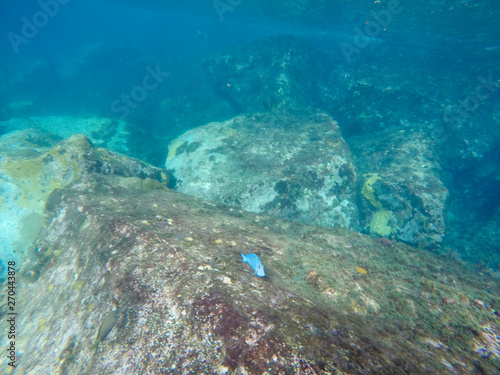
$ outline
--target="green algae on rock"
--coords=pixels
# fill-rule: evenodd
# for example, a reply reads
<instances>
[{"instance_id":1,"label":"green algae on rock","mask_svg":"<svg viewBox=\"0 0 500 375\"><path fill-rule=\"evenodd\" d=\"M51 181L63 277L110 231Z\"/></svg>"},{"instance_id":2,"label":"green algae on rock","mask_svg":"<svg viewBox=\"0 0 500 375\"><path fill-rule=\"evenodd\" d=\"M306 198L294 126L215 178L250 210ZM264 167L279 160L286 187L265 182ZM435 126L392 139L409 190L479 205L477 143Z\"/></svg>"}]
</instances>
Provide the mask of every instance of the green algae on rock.
<instances>
[{"instance_id":1,"label":"green algae on rock","mask_svg":"<svg viewBox=\"0 0 500 375\"><path fill-rule=\"evenodd\" d=\"M167 171L149 166L142 162L122 156L94 146L85 135L74 135L65 141L37 129L23 129L4 134L0 139L0 180L5 197L0 204L0 238L3 244L0 254L3 259L10 258L22 260L24 272L37 271L30 268L29 263L37 254L45 256L49 253L45 248L33 247L38 231L43 227L44 208L52 202L49 198L52 193L78 181L84 183L82 178L89 171L125 177L137 177L141 182L141 187L146 190L166 187L168 180Z\"/></svg>"},{"instance_id":2,"label":"green algae on rock","mask_svg":"<svg viewBox=\"0 0 500 375\"><path fill-rule=\"evenodd\" d=\"M360 215L363 219L365 229L371 233L385 237L392 237L412 245L427 248L437 248L443 240L445 233L445 221L448 192L442 181L441 170L436 160L434 143L422 133L402 130L398 132L388 131L376 135L352 137L348 142L360 174L358 182L358 190L360 194L359 207Z\"/></svg>"}]
</instances>

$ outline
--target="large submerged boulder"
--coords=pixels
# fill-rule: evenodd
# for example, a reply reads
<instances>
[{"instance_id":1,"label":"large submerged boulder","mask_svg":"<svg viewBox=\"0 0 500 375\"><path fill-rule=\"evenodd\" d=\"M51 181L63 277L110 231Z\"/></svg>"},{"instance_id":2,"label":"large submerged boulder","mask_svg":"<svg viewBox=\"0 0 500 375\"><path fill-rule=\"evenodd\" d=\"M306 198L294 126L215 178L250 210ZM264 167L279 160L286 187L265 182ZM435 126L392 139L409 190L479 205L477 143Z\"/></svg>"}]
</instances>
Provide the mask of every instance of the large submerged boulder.
<instances>
[{"instance_id":1,"label":"large submerged boulder","mask_svg":"<svg viewBox=\"0 0 500 375\"><path fill-rule=\"evenodd\" d=\"M500 307L498 282L479 272L472 272L450 261L399 243L381 241L342 229L321 229L214 205L167 189L158 181L153 190L144 190L144 183L161 170L148 169L134 176L136 162L89 146L74 151L64 150L76 160L87 160L90 167L82 169L80 177L50 194L45 200L42 229L37 238L33 259L18 263L16 315L16 374L243 374L497 374L500 369L498 336L500 332L496 312ZM240 252L257 254L265 266L266 278L257 277L249 266L241 261ZM2 305L1 315L6 315L6 306Z\"/></svg>"},{"instance_id":2,"label":"large submerged boulder","mask_svg":"<svg viewBox=\"0 0 500 375\"><path fill-rule=\"evenodd\" d=\"M350 138L349 143L360 172L358 184L361 225L369 232L385 237L392 237L418 247L434 248L440 244L444 238L446 226L445 222L448 191L441 178L441 169L437 161L433 140L420 131L401 130L397 132L388 131L374 136L363 136Z\"/></svg>"},{"instance_id":3,"label":"large submerged boulder","mask_svg":"<svg viewBox=\"0 0 500 375\"><path fill-rule=\"evenodd\" d=\"M337 123L324 113L305 111L279 115L268 113L236 117L228 121L208 124L186 132L170 144L166 166L177 180L176 189L183 193L215 202L239 207L247 211L268 214L297 221L331 227L339 226L357 229L358 217L356 205L356 171L349 150L340 133Z\"/></svg>"},{"instance_id":4,"label":"large submerged boulder","mask_svg":"<svg viewBox=\"0 0 500 375\"><path fill-rule=\"evenodd\" d=\"M168 178L166 172L149 166L135 159L130 159L94 146L85 135L75 135L66 140L37 128L24 128L26 129L12 131L0 137L0 190L2 194L2 200L0 204L0 240L2 244L0 255L4 268L6 259L25 260L34 257L32 243L43 226L43 211L49 195L54 191L60 189L77 180L90 170L116 174L138 179L149 179L146 185L153 181L166 186ZM5 275L3 267L0 276Z\"/></svg>"}]
</instances>

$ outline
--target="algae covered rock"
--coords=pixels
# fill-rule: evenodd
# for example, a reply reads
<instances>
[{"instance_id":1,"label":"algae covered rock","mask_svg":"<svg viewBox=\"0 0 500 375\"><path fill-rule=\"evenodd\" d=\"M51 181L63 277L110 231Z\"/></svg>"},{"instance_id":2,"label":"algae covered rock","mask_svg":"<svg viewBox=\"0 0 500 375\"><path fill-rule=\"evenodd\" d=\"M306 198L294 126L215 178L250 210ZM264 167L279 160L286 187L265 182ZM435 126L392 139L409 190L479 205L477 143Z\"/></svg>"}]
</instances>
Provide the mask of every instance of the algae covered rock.
<instances>
[{"instance_id":1,"label":"algae covered rock","mask_svg":"<svg viewBox=\"0 0 500 375\"><path fill-rule=\"evenodd\" d=\"M0 137L0 187L3 197L0 206L0 239L3 245L0 255L3 260L12 259L26 262L34 257L37 249L32 247L38 233L43 227L43 212L51 193L79 180L89 171L126 177L136 177L142 180L142 189L155 189L159 185L165 187L168 179L166 171L151 167L139 161L95 147L85 135L74 135L65 140L36 128L12 131Z\"/></svg>"},{"instance_id":2,"label":"algae covered rock","mask_svg":"<svg viewBox=\"0 0 500 375\"><path fill-rule=\"evenodd\" d=\"M357 228L357 209L355 203L356 171L349 150L340 133L337 123L324 113L304 111L279 115L266 113L249 116L239 116L225 122L213 123L188 131L170 144L166 166L177 180L176 189L183 193L215 202L235 206L251 212L268 214L297 221L331 227L336 226Z\"/></svg>"},{"instance_id":3,"label":"algae covered rock","mask_svg":"<svg viewBox=\"0 0 500 375\"><path fill-rule=\"evenodd\" d=\"M56 143L59 139L38 129L26 129L8 133L0 137L0 182L3 198L0 207L0 220L2 249L1 254L2 259L22 259L30 256L31 246L38 232L42 227L42 217L45 203L50 193L56 189L60 189L80 177L81 167L77 154L72 151L72 141Z\"/></svg>"},{"instance_id":4,"label":"algae covered rock","mask_svg":"<svg viewBox=\"0 0 500 375\"><path fill-rule=\"evenodd\" d=\"M446 203L448 192L441 179L441 170L435 156L433 141L420 132L414 132L402 130L395 133L384 132L376 136L353 137L349 142L360 171L358 190L360 194L360 215L363 226L369 232L384 237L392 237L415 246L431 248L441 244L445 234Z\"/></svg>"},{"instance_id":5,"label":"algae covered rock","mask_svg":"<svg viewBox=\"0 0 500 375\"><path fill-rule=\"evenodd\" d=\"M232 205L251 212L268 214L296 221L324 226L340 226L355 230L362 229L378 236L398 239L414 246L436 248L443 241L446 227L445 220L448 191L442 180L441 169L436 157L433 140L421 133L404 130L394 133L390 130L374 134L348 138L354 157L340 133L337 123L321 112L296 111L283 114L267 113L251 116L239 116L225 122L208 124L185 133L170 144L166 167L171 170L177 182L176 189L187 194L219 203Z\"/></svg>"},{"instance_id":6,"label":"algae covered rock","mask_svg":"<svg viewBox=\"0 0 500 375\"><path fill-rule=\"evenodd\" d=\"M121 181L129 177L102 173L96 169L84 171L80 181L52 192L44 215L46 224L38 236L38 279L20 278L19 288L17 356L21 358L16 372L30 374L216 374L467 374L471 368L481 368L481 373L496 374L499 369L491 339L499 330L497 317L492 311L500 309L498 284L486 276L470 272L456 264L402 244L386 244L354 232L316 228L221 207L166 189L144 190L126 187ZM240 252L258 254L266 269L266 278L256 277L253 270L241 261ZM124 171L120 160L107 153L110 166L107 170ZM49 248L56 249L49 263L43 259ZM434 287L425 288L431 279ZM101 339L95 350L96 337Z\"/></svg>"}]
</instances>

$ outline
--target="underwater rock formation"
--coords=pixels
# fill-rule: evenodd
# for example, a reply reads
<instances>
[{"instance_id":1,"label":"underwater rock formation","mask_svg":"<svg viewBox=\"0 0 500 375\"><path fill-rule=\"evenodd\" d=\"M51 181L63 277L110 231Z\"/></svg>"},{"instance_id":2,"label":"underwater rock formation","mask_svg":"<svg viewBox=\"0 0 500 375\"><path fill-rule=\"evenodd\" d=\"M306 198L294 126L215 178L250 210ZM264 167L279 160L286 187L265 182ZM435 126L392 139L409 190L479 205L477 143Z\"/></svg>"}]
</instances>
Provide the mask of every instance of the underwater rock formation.
<instances>
[{"instance_id":1,"label":"underwater rock formation","mask_svg":"<svg viewBox=\"0 0 500 375\"><path fill-rule=\"evenodd\" d=\"M152 186L156 184L166 185L168 178L166 172L151 167L139 161L122 156L94 146L86 136L76 135L61 141L59 137L41 130L29 128L28 129L12 131L0 137L0 186L3 197L0 207L0 239L3 245L0 254L1 260L13 259L26 261L34 256L32 243L43 226L43 211L49 195L55 190L61 189L82 177L86 172L95 171L106 174L116 174L139 180L138 185L142 187L140 179L146 179L144 185Z\"/></svg>"},{"instance_id":2,"label":"underwater rock formation","mask_svg":"<svg viewBox=\"0 0 500 375\"><path fill-rule=\"evenodd\" d=\"M115 119L99 117L94 117L82 118L67 116L34 116L26 118L13 118L7 121L0 122L0 130L4 133L16 130L33 129L38 129L55 136L61 139L70 137L75 134L83 134L88 137L93 144L98 147L102 147L115 152L130 155L130 151L127 146L127 142L129 134L127 130L127 124L123 121Z\"/></svg>"},{"instance_id":3,"label":"underwater rock formation","mask_svg":"<svg viewBox=\"0 0 500 375\"><path fill-rule=\"evenodd\" d=\"M363 226L367 231L385 237L392 237L412 245L427 248L435 247L441 243L445 234L446 201L448 197L448 191L441 179L441 169L436 159L433 141L420 132L413 132L409 130L401 130L397 132L388 131L375 136L363 136L350 138L349 142L360 173L358 188L360 194L359 209Z\"/></svg>"},{"instance_id":4,"label":"underwater rock formation","mask_svg":"<svg viewBox=\"0 0 500 375\"><path fill-rule=\"evenodd\" d=\"M213 123L188 131L170 144L166 166L177 180L176 189L189 195L241 208L250 212L263 213L305 223L331 227L338 226L356 230L363 229L378 236L395 238L417 247L434 248L442 242L445 234L446 203L448 192L441 179L441 170L436 160L433 142L422 133L403 130L396 133L388 131L368 136L349 138L355 158L351 158L351 152L341 135L336 122L323 113L302 111L300 115L267 113L251 116L239 116L223 123Z\"/></svg>"},{"instance_id":5,"label":"underwater rock formation","mask_svg":"<svg viewBox=\"0 0 500 375\"><path fill-rule=\"evenodd\" d=\"M69 154L63 155L64 147L55 147L60 138L46 133L38 129L26 129L9 132L0 137L0 189L2 193L2 200L0 206L0 240L2 244L0 252L0 258L5 265L6 259L17 259L28 256L35 238L42 225L43 208L48 195L55 189L63 187L74 179L79 173L78 166Z\"/></svg>"},{"instance_id":6,"label":"underwater rock formation","mask_svg":"<svg viewBox=\"0 0 500 375\"><path fill-rule=\"evenodd\" d=\"M249 46L248 45L214 56L207 60L206 65L215 91L231 105L237 113L253 113L301 108L314 107L318 105L319 97L327 83L331 68L330 63L326 55L319 50L312 47L310 43L305 40L290 36L277 36L260 41ZM329 91L335 91L337 87L329 87Z\"/></svg>"},{"instance_id":7,"label":"underwater rock formation","mask_svg":"<svg viewBox=\"0 0 500 375\"><path fill-rule=\"evenodd\" d=\"M268 214L301 222L331 227L339 226L357 229L358 215L355 203L356 171L349 150L340 133L337 123L324 113L311 111L295 112L280 115L267 113L250 116L239 116L225 122L208 124L186 132L170 144L166 166L177 180L176 189L183 193L215 202L235 206L251 212Z\"/></svg>"},{"instance_id":8,"label":"underwater rock formation","mask_svg":"<svg viewBox=\"0 0 500 375\"><path fill-rule=\"evenodd\" d=\"M498 282L479 272L472 272L453 262L399 243L385 243L348 230L321 229L214 205L164 188L158 180L158 189L144 191L145 178L161 171L140 166L138 162L88 146L77 151L66 145L66 153L88 165L74 182L52 192L45 202L43 229L37 237L35 258L29 262L19 262L17 355L22 358L15 373L46 375L51 374L224 374L228 373L251 374L495 374L499 371L497 352L499 327L496 312L500 307ZM266 277L255 277L253 270L241 261L240 252L258 254L266 270ZM109 324L110 312L117 318ZM95 350L96 336L102 339ZM69 141L83 143L83 137ZM134 177L133 170L143 172Z\"/></svg>"}]
</instances>

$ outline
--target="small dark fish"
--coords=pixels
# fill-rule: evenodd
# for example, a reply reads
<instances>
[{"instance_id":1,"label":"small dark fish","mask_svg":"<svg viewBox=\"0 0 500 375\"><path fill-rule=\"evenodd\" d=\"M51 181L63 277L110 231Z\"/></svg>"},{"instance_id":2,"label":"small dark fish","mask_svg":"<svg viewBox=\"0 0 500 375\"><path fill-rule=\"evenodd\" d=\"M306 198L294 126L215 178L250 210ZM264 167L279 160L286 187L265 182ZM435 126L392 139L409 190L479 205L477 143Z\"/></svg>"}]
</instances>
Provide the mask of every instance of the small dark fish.
<instances>
[{"instance_id":1,"label":"small dark fish","mask_svg":"<svg viewBox=\"0 0 500 375\"><path fill-rule=\"evenodd\" d=\"M101 324L99 328L94 346L94 349L97 349L99 345L107 336L113 328L118 320L120 311L119 309L115 310L112 310L104 319Z\"/></svg>"},{"instance_id":2,"label":"small dark fish","mask_svg":"<svg viewBox=\"0 0 500 375\"><path fill-rule=\"evenodd\" d=\"M255 275L259 276L260 277L264 277L265 275L263 264L261 262L259 258L256 254L251 254L245 255L242 253L240 253L242 257L242 261L245 262L249 263L249 264L255 271Z\"/></svg>"}]
</instances>

